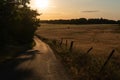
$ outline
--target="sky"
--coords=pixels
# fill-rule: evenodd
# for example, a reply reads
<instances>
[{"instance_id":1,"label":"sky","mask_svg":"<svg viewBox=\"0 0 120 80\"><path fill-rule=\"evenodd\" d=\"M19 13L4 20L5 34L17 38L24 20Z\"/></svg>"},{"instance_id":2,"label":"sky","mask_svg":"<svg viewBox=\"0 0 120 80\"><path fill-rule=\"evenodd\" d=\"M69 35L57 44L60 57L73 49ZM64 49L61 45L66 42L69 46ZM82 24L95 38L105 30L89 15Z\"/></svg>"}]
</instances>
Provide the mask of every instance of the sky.
<instances>
[{"instance_id":1,"label":"sky","mask_svg":"<svg viewBox=\"0 0 120 80\"><path fill-rule=\"evenodd\" d=\"M31 0L31 5L30 3L31 8L39 10L37 11L43 14L40 17L41 20L59 19L65 19L86 18L102 18L100 17L104 18L116 20L120 20L120 0L47 0L47 4L42 1L46 1L44 0ZM45 7L43 7L41 8L39 5L43 5ZM35 2L39 3L40 4L36 4L39 6L36 6ZM45 3L47 5L45 6L44 5Z\"/></svg>"}]
</instances>

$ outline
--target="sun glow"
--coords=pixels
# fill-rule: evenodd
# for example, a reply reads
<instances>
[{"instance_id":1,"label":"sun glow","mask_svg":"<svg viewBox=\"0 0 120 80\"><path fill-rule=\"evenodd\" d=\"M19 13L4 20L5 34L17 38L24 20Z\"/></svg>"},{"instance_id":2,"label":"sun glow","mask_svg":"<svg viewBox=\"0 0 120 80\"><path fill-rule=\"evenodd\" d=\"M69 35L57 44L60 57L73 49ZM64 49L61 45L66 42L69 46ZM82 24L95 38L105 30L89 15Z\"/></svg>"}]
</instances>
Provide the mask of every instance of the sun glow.
<instances>
[{"instance_id":1,"label":"sun glow","mask_svg":"<svg viewBox=\"0 0 120 80\"><path fill-rule=\"evenodd\" d=\"M32 6L33 4L35 8L38 9L46 9L47 8L49 4L49 0L32 0Z\"/></svg>"}]
</instances>

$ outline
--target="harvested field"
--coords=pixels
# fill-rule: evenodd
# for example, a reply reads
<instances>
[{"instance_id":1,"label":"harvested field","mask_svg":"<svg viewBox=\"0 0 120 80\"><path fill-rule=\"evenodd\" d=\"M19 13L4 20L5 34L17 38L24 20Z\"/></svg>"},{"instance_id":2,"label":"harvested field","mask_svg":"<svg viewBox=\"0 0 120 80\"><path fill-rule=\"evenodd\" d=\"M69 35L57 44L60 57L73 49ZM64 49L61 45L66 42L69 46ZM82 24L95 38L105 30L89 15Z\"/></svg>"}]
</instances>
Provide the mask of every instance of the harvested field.
<instances>
[{"instance_id":1,"label":"harvested field","mask_svg":"<svg viewBox=\"0 0 120 80\"><path fill-rule=\"evenodd\" d=\"M61 40L62 37L63 39L64 43L67 39L69 44L71 42L69 41L74 41L74 49L82 50L85 51L89 49L91 47L93 47L92 53L97 54L95 55L100 54L104 54L111 53L109 52L113 49L116 49L116 53L120 53L120 26L119 26L116 24L99 24L83 25L72 25L56 24L41 24L41 27L39 27L36 33L41 36L46 38L51 39Z\"/></svg>"}]
</instances>

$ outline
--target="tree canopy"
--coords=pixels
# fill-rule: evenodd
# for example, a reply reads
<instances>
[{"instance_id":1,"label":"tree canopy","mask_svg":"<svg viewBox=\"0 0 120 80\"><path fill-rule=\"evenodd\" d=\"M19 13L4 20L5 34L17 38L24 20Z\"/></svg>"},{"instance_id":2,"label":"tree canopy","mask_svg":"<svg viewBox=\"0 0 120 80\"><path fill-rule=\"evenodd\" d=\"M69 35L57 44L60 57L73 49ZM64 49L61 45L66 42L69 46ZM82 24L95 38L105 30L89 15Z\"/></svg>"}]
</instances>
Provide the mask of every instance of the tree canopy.
<instances>
[{"instance_id":1,"label":"tree canopy","mask_svg":"<svg viewBox=\"0 0 120 80\"><path fill-rule=\"evenodd\" d=\"M0 0L0 45L13 44L25 44L29 43L33 41L34 34L38 26L40 26L40 20L36 18L36 17L40 15L36 10L32 10L28 5L30 3L29 0Z\"/></svg>"},{"instance_id":2,"label":"tree canopy","mask_svg":"<svg viewBox=\"0 0 120 80\"><path fill-rule=\"evenodd\" d=\"M119 19L118 21L106 19L100 18L92 18L88 19L84 18L78 18L80 19L76 19L62 20L64 19L56 20L44 20L40 22L42 23L46 23L59 24L119 24L120 23Z\"/></svg>"}]
</instances>

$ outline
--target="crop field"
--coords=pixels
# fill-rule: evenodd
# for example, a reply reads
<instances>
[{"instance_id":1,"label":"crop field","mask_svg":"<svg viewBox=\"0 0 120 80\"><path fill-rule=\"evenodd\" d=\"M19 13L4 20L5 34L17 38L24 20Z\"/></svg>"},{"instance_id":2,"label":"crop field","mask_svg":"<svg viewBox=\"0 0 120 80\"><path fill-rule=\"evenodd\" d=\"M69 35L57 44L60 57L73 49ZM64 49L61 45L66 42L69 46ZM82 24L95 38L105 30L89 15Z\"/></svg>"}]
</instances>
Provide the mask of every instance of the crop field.
<instances>
[{"instance_id":1,"label":"crop field","mask_svg":"<svg viewBox=\"0 0 120 80\"><path fill-rule=\"evenodd\" d=\"M65 46L57 45L53 42L47 42L50 46L51 44L53 48L61 58L62 63L64 64L67 69L67 70L72 76L73 80L120 80L120 69L119 71L120 65L120 61L119 63L120 57L120 26L115 24L103 24L85 25L72 25L54 24L42 24L41 27L38 28L37 32L36 32L38 36L42 36L42 37L46 38L51 41L54 40L58 41L58 43L63 43L61 44ZM73 40L73 44L72 51L70 49L71 43ZM86 52L90 51L89 52L89 53Z\"/></svg>"},{"instance_id":2,"label":"crop field","mask_svg":"<svg viewBox=\"0 0 120 80\"><path fill-rule=\"evenodd\" d=\"M36 33L41 36L49 39L52 39L61 40L59 39L63 38L64 43L67 39L69 44L71 42L69 41L74 41L74 49L79 49L85 51L89 49L91 47L93 47L93 51L92 49L91 53L97 54L95 55L99 54L105 54L110 53L111 50L114 49L116 50L116 54L119 53L120 53L120 27L119 25L107 24L97 24L91 25L93 24L89 25L70 25L54 24L41 24L41 27L39 27Z\"/></svg>"}]
</instances>

